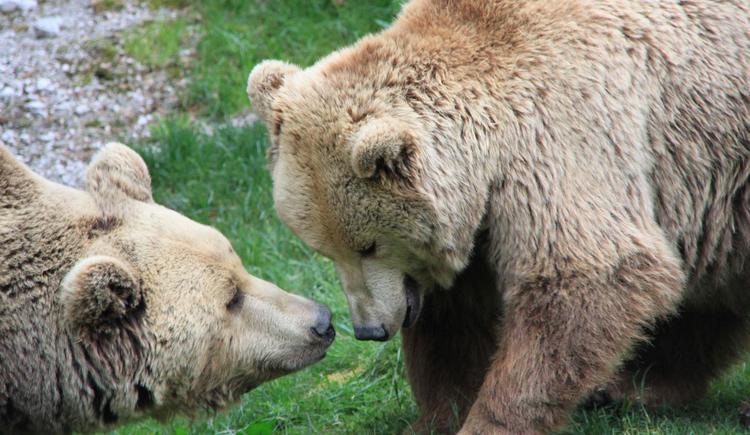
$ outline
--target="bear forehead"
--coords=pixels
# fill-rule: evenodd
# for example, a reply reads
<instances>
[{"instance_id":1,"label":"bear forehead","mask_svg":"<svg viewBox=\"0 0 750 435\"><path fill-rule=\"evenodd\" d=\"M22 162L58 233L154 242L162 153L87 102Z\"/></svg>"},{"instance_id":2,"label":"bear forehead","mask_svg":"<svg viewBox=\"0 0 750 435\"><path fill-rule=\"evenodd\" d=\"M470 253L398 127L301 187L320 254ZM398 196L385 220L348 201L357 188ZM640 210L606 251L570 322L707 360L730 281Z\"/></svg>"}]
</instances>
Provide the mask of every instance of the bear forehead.
<instances>
[{"instance_id":1,"label":"bear forehead","mask_svg":"<svg viewBox=\"0 0 750 435\"><path fill-rule=\"evenodd\" d=\"M297 235L308 243L314 249L327 255L351 245L355 242L347 235L351 232L345 230L345 222L349 219L342 219L335 202L331 203L331 185L339 184L332 179L331 174L323 176L316 170L304 165L299 165L294 156L280 158L274 169L274 202L280 217Z\"/></svg>"},{"instance_id":2,"label":"bear forehead","mask_svg":"<svg viewBox=\"0 0 750 435\"><path fill-rule=\"evenodd\" d=\"M215 261L226 262L236 265L240 261L233 249L230 242L217 230L209 226L198 223L172 210L154 203L139 203L133 205L133 210L123 222L123 231L129 239L133 240L138 244L155 246L159 249L166 249L166 246L172 244L174 248L187 253L197 254Z\"/></svg>"},{"instance_id":3,"label":"bear forehead","mask_svg":"<svg viewBox=\"0 0 750 435\"><path fill-rule=\"evenodd\" d=\"M374 238L387 233L416 236L414 230L425 225L425 202L400 194L372 179L358 179L349 171L326 169L323 160L319 165L311 166L311 161L299 153L287 155L282 154L274 169L274 202L281 219L302 239L316 250L327 255L333 251L347 251L364 249L371 244ZM420 231L419 238L425 237Z\"/></svg>"},{"instance_id":4,"label":"bear forehead","mask_svg":"<svg viewBox=\"0 0 750 435\"><path fill-rule=\"evenodd\" d=\"M405 105L404 88L378 74L367 73L371 69L378 69L376 64L371 68L361 65L353 69L335 67L336 63L329 65L323 63L300 72L286 79L274 99L273 106L276 116L280 117L284 125L288 123L310 129L317 134L305 136L315 141L318 137L330 140L330 134L338 135L340 139L347 139L346 134L351 134L359 123L365 121L367 117L390 113L394 108Z\"/></svg>"}]
</instances>

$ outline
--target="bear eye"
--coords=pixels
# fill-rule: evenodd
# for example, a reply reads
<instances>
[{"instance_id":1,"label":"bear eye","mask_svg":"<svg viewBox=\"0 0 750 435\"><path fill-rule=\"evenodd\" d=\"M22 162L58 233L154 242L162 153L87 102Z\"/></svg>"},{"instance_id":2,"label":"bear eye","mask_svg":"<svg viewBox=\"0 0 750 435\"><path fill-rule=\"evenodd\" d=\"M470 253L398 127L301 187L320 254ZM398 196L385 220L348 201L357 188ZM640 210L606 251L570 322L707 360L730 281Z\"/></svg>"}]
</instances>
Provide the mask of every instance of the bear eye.
<instances>
[{"instance_id":1,"label":"bear eye","mask_svg":"<svg viewBox=\"0 0 750 435\"><path fill-rule=\"evenodd\" d=\"M235 289L232 297L226 305L227 310L231 312L235 312L239 311L242 307L244 299L244 293L239 287L235 287Z\"/></svg>"},{"instance_id":2,"label":"bear eye","mask_svg":"<svg viewBox=\"0 0 750 435\"><path fill-rule=\"evenodd\" d=\"M359 255L363 257L369 257L375 254L376 250L376 245L373 241L370 245L365 248L358 251Z\"/></svg>"}]
</instances>

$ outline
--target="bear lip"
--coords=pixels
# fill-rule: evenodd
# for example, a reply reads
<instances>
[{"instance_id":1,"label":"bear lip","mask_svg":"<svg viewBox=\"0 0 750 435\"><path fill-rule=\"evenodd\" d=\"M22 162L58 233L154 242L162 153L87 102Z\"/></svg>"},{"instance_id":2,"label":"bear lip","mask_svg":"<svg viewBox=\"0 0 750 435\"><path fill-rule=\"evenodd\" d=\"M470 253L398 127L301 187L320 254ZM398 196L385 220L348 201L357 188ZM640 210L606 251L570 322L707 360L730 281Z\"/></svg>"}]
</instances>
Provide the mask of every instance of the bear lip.
<instances>
[{"instance_id":1,"label":"bear lip","mask_svg":"<svg viewBox=\"0 0 750 435\"><path fill-rule=\"evenodd\" d=\"M415 323L420 313L421 303L417 282L410 276L408 274L404 280L404 286L407 308L402 327L407 329Z\"/></svg>"}]
</instances>

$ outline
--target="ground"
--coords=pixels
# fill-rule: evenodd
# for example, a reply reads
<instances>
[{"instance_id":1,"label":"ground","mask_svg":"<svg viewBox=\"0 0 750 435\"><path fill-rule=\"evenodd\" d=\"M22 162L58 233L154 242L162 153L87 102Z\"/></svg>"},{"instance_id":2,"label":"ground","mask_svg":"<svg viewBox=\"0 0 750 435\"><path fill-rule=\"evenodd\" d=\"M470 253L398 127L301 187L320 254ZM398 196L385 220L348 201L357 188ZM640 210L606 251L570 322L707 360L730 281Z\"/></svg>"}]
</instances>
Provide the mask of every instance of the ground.
<instances>
[{"instance_id":1,"label":"ground","mask_svg":"<svg viewBox=\"0 0 750 435\"><path fill-rule=\"evenodd\" d=\"M176 106L179 89L185 86L185 80L178 76L171 77L168 68L156 68L159 58L142 56L133 31L137 28L153 26L154 22L175 22L179 13L172 9L116 0L76 1L47 0L27 11L0 12L0 141L36 170L53 179L75 185L81 185L86 161L107 142L119 138L143 137L149 135L148 124L156 117L167 113ZM59 31L44 37L38 34L37 27L40 20L53 20L59 23Z\"/></svg>"},{"instance_id":2,"label":"ground","mask_svg":"<svg viewBox=\"0 0 750 435\"><path fill-rule=\"evenodd\" d=\"M403 363L398 340L385 343L358 342L354 339L343 294L331 263L310 251L281 224L272 207L270 179L265 167L266 136L263 127L253 125L245 94L247 71L264 58L281 58L307 66L326 53L388 24L399 7L399 1L307 0L204 0L200 6L185 6L186 1L168 0L138 3L109 0L114 9L98 12L116 17L126 12L149 14L149 19L132 22L105 39L113 41L115 52L142 65L147 78L162 74L179 78L155 83L174 85L179 98L172 102L154 98L155 119L146 123L136 139L119 136L124 129L107 132L105 124L88 126L98 142L118 138L139 147L151 170L156 200L201 222L212 223L230 239L252 273L331 306L338 335L326 360L310 369L263 386L244 397L243 403L225 414L199 417L192 422L182 417L162 424L151 420L119 429L120 434L160 433L291 434L326 433L400 433L418 415L403 374ZM626 434L746 433L739 423L738 409L750 390L750 366L743 364L714 385L707 399L687 407L648 411L635 404L578 412L565 434ZM67 164L69 177L76 177L75 166L92 151L75 148L84 141L70 141L72 148L27 144L18 145L13 150L29 161L30 150ZM0 119L0 135L11 128L19 134L37 135L36 124L26 125L12 118L13 127ZM0 47L9 33L5 20L23 24L24 16L0 17ZM23 58L0 49L0 67ZM153 99L152 88L141 88L134 79L134 88ZM51 0L39 4L40 9L63 3ZM6 117L5 103L0 100L0 118ZM90 7L87 1L78 0L80 10ZM175 86L184 72L185 86ZM138 116L124 124L137 126ZM111 116L103 121L115 123L117 117ZM6 78L0 69L0 83Z\"/></svg>"}]
</instances>

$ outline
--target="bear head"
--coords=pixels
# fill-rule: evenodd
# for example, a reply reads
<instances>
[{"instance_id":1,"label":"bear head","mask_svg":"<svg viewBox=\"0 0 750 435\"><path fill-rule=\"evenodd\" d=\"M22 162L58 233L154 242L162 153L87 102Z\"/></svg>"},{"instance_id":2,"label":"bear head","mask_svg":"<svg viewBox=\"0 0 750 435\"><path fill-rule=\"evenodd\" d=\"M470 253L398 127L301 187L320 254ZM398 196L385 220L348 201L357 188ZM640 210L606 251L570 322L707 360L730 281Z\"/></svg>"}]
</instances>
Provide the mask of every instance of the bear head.
<instances>
[{"instance_id":1,"label":"bear head","mask_svg":"<svg viewBox=\"0 0 750 435\"><path fill-rule=\"evenodd\" d=\"M357 47L336 52L306 70L281 61L263 61L250 72L247 91L254 109L267 126L271 143L268 153L269 168L272 175L275 206L282 220L311 247L334 261L347 297L356 337L360 339L388 340L403 326L408 327L416 321L424 294L434 288L448 288L458 272L467 265L486 207L486 185L473 182L465 176L473 158L439 143L453 125L439 126L416 110L409 100L408 82L415 75L399 70L398 48L384 47L371 37L364 39Z\"/></svg>"},{"instance_id":2,"label":"bear head","mask_svg":"<svg viewBox=\"0 0 750 435\"><path fill-rule=\"evenodd\" d=\"M107 405L108 412L122 419L142 415L162 416L224 407L261 383L321 360L334 337L329 310L324 306L285 292L274 285L248 274L228 240L213 228L195 222L153 202L148 169L139 155L123 145L110 144L101 151L88 168L87 177L88 189L99 213L96 237L62 281L61 298L63 322L84 350L84 360L97 367L90 370L97 383L115 389Z\"/></svg>"}]
</instances>

